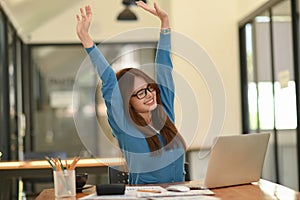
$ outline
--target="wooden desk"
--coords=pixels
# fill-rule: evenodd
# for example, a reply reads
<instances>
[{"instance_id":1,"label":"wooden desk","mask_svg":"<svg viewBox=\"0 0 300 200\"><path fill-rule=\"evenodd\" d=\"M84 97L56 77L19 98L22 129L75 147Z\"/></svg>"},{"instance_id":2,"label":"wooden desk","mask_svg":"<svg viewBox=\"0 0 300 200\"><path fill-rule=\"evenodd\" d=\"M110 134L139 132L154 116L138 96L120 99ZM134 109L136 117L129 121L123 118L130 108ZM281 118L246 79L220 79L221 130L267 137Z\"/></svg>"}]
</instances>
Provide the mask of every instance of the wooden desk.
<instances>
[{"instance_id":1,"label":"wooden desk","mask_svg":"<svg viewBox=\"0 0 300 200\"><path fill-rule=\"evenodd\" d=\"M52 177L53 171L49 163L45 160L39 160L35 161L12 161L8 162L0 161L0 199L11 199L10 194L17 194L18 192L17 184L15 180L19 178L37 178ZM80 173L85 172L92 174L108 174L108 166L117 166L124 165L125 161L123 158L91 158L87 159L81 158L78 162L76 166L76 172ZM68 160L68 164L72 162L72 160Z\"/></svg>"},{"instance_id":2,"label":"wooden desk","mask_svg":"<svg viewBox=\"0 0 300 200\"><path fill-rule=\"evenodd\" d=\"M29 177L47 177L52 176L52 169L49 163L45 160L38 160L36 161L20 161L0 162L0 175L1 179L4 178L8 178ZM76 166L76 171L80 172L95 173L107 173L107 166L116 166L123 165L125 162L123 158L89 158L87 159L80 159ZM72 160L68 160L68 164L72 162Z\"/></svg>"},{"instance_id":3,"label":"wooden desk","mask_svg":"<svg viewBox=\"0 0 300 200\"><path fill-rule=\"evenodd\" d=\"M292 200L299 200L300 198L299 194L298 192L291 189L278 184L272 183L272 182L261 179L260 181L255 183L243 185L228 187L224 188L212 189L213 193L214 191L216 195L216 197L220 197L223 200L239 200L237 199L246 200L269 200L273 199Z\"/></svg>"},{"instance_id":4,"label":"wooden desk","mask_svg":"<svg viewBox=\"0 0 300 200\"><path fill-rule=\"evenodd\" d=\"M264 180L260 180L259 182L250 184L235 186L222 188L210 189L215 193L215 197L219 197L223 200L271 200L275 199L286 200L300 200L299 193L293 190L283 186ZM54 200L55 198L54 193L54 189L47 189L42 191L36 200ZM88 192L86 193L78 193L75 198L77 199L92 193Z\"/></svg>"}]
</instances>

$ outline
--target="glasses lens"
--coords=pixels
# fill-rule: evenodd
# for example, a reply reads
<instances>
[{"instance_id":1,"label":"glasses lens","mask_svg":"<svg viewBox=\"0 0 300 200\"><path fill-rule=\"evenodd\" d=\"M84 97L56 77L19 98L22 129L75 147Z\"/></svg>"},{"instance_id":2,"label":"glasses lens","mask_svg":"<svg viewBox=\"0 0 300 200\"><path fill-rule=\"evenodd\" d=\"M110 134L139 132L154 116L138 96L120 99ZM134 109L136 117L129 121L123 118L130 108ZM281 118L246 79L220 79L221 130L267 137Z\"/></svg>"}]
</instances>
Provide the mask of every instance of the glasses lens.
<instances>
[{"instance_id":1,"label":"glasses lens","mask_svg":"<svg viewBox=\"0 0 300 200\"><path fill-rule=\"evenodd\" d=\"M137 98L140 99L144 98L145 97L147 92L146 89L145 89L138 91L136 94Z\"/></svg>"},{"instance_id":2,"label":"glasses lens","mask_svg":"<svg viewBox=\"0 0 300 200\"><path fill-rule=\"evenodd\" d=\"M143 99L147 94L148 90L149 92L153 92L155 90L153 86L150 84L147 86L147 88L139 90L134 96L135 96L139 99Z\"/></svg>"},{"instance_id":3,"label":"glasses lens","mask_svg":"<svg viewBox=\"0 0 300 200\"><path fill-rule=\"evenodd\" d=\"M147 86L147 90L151 92L154 91L154 87L150 84Z\"/></svg>"}]
</instances>

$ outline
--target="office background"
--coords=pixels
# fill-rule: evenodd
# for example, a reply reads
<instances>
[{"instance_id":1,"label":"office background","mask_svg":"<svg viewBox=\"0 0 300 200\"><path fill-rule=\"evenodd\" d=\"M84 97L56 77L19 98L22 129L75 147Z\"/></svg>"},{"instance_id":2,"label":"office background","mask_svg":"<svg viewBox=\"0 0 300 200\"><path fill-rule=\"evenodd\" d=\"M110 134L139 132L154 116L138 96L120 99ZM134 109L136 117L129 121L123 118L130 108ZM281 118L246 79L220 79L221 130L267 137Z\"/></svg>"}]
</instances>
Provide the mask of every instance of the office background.
<instances>
[{"instance_id":1,"label":"office background","mask_svg":"<svg viewBox=\"0 0 300 200\"><path fill-rule=\"evenodd\" d=\"M1 66L0 78L1 82L0 113L1 127L0 131L2 160L24 159L22 152L55 150L60 151L67 151L69 157L79 154L83 156L91 156L91 152L97 152L99 156L118 156L119 153L110 135L92 134L98 131L95 124L89 124L87 135L90 139L86 141L92 149L87 150L77 134L73 119L72 112L68 106L71 101L70 94L76 74L85 55L75 33L76 20L75 16L78 12L78 8L88 4L92 5L94 16L91 32L96 42L101 42L119 33L142 27L159 27L159 21L133 5L131 9L138 15L138 20L129 22L116 20L116 15L124 9L121 1L64 1L58 0L49 2L37 1L1 0L1 51ZM255 0L204 1L200 0L176 1L157 0L156 2L170 14L172 29L189 37L204 48L214 63L221 76L226 94L226 112L222 134L239 134L244 131L242 105L242 85L240 73L239 22L251 13L269 1ZM157 35L140 35L128 38L122 38L116 41L110 40L103 45L103 50L108 59L112 59L122 51L132 51L126 57L118 59L114 64L116 68L121 64L131 64L140 65L153 60ZM178 57L174 57L175 70L190 81L196 94L200 96L197 103L201 116L197 133L197 137L191 140L190 146L196 149L201 143L201 136L209 130L211 115L211 100L205 82L205 77L195 78L187 69L190 65ZM282 140L283 144L287 146L287 153L278 160L282 168L281 176L291 178L279 180L283 184L298 190L297 169L297 158L295 146L296 134L292 131L291 136ZM197 150L191 153L192 177L198 178L204 175L197 167L205 166L206 159L199 160ZM96 98L99 102L97 112L99 122L107 134L110 130L106 122L100 98ZM264 173L271 180L276 181L275 166L271 157L267 169ZM81 88L88 93L90 85L97 83L97 79L88 79L82 83ZM81 109L87 114L85 122L89 123L88 112L93 105L86 102L87 106ZM147 50L134 51L140 46L148 46ZM254 126L250 131L261 130ZM282 1L289 5L291 1ZM153 0L147 2L153 5Z\"/></svg>"}]
</instances>

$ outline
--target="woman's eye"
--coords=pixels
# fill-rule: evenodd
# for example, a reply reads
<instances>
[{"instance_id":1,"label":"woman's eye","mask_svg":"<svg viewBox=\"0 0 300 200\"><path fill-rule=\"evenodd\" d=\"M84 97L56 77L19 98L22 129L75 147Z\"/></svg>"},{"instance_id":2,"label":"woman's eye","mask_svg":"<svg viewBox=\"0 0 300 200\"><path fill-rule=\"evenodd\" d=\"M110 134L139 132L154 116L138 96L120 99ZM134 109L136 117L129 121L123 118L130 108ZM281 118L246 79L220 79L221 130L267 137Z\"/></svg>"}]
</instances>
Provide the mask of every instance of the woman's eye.
<instances>
[{"instance_id":1,"label":"woman's eye","mask_svg":"<svg viewBox=\"0 0 300 200\"><path fill-rule=\"evenodd\" d=\"M138 91L137 96L143 96L145 92L144 90L139 92Z\"/></svg>"}]
</instances>

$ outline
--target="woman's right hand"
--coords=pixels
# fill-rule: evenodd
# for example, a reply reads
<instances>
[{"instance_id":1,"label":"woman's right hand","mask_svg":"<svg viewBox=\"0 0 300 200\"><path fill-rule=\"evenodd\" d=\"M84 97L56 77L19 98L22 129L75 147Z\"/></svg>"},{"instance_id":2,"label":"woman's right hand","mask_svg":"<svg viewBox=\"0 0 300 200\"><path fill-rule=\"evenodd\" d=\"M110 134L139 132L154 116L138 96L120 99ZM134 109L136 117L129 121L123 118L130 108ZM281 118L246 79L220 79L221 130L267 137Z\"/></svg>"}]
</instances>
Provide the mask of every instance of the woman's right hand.
<instances>
[{"instance_id":1,"label":"woman's right hand","mask_svg":"<svg viewBox=\"0 0 300 200\"><path fill-rule=\"evenodd\" d=\"M85 48L89 48L93 46L94 44L94 43L89 34L89 30L92 19L92 11L90 6L89 5L85 6L85 9L81 8L80 9L80 15L78 14L76 15L77 21L77 28L76 26L77 35Z\"/></svg>"}]
</instances>

